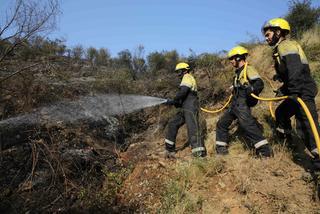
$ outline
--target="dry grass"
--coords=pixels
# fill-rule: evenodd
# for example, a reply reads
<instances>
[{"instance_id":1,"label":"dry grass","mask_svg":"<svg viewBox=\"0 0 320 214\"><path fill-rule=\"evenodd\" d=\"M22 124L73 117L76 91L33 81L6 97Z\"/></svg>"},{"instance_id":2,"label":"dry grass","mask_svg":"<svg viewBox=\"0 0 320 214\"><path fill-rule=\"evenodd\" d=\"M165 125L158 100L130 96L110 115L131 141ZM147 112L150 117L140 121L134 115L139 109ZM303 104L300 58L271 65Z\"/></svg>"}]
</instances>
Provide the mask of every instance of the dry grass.
<instances>
[{"instance_id":1,"label":"dry grass","mask_svg":"<svg viewBox=\"0 0 320 214\"><path fill-rule=\"evenodd\" d=\"M301 41L300 41L303 46L312 46L316 44L318 44L320 43L319 39L320 31L320 26L315 26L315 27L304 33L301 39Z\"/></svg>"},{"instance_id":2,"label":"dry grass","mask_svg":"<svg viewBox=\"0 0 320 214\"><path fill-rule=\"evenodd\" d=\"M164 202L160 210L164 213L268 213L316 213L320 208L319 204L313 202L313 184L302 179L306 174L303 168L292 161L290 152L286 148L279 146L274 147L275 153L275 157L267 160L262 160L253 158L238 144L234 144L230 149L230 155L223 157L210 157L204 160L194 160L187 162L179 162L172 166L176 171L176 175L168 182L167 189L163 197Z\"/></svg>"}]
</instances>

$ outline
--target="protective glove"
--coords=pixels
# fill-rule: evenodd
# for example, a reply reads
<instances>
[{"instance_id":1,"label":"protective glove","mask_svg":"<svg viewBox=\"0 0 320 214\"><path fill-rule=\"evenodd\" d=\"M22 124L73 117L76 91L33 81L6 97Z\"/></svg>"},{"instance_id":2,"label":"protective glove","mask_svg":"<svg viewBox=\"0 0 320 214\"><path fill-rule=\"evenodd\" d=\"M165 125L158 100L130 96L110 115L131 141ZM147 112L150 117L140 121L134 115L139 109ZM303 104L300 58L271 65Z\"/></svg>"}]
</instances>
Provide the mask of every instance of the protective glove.
<instances>
[{"instance_id":1,"label":"protective glove","mask_svg":"<svg viewBox=\"0 0 320 214\"><path fill-rule=\"evenodd\" d=\"M169 98L170 99L166 99L168 100L163 104L170 105L175 105L176 103L174 100Z\"/></svg>"},{"instance_id":2,"label":"protective glove","mask_svg":"<svg viewBox=\"0 0 320 214\"><path fill-rule=\"evenodd\" d=\"M239 87L244 90L247 96L250 96L251 93L253 93L253 88L250 84L246 83L248 84L244 84Z\"/></svg>"},{"instance_id":3,"label":"protective glove","mask_svg":"<svg viewBox=\"0 0 320 214\"><path fill-rule=\"evenodd\" d=\"M182 107L182 102L176 101L174 101L174 105L177 109L178 108Z\"/></svg>"},{"instance_id":4,"label":"protective glove","mask_svg":"<svg viewBox=\"0 0 320 214\"><path fill-rule=\"evenodd\" d=\"M289 98L296 101L299 96L298 94L293 94L289 95Z\"/></svg>"},{"instance_id":5,"label":"protective glove","mask_svg":"<svg viewBox=\"0 0 320 214\"><path fill-rule=\"evenodd\" d=\"M251 93L255 92L254 91L253 87L250 85L248 85L245 90L246 90L246 94L247 96L251 96Z\"/></svg>"}]
</instances>

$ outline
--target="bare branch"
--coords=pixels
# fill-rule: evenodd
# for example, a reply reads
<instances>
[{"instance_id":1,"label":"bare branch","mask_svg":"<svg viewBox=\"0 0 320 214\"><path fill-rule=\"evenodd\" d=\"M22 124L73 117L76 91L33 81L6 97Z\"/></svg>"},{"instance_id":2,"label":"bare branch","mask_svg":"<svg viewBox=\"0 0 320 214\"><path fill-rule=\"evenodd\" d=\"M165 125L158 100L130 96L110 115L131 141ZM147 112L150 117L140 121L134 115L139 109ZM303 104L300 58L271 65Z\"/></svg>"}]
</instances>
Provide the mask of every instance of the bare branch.
<instances>
[{"instance_id":1,"label":"bare branch","mask_svg":"<svg viewBox=\"0 0 320 214\"><path fill-rule=\"evenodd\" d=\"M28 69L38 65L41 63L35 63L33 64L20 69L17 71L4 78L0 80L0 83L6 80L7 80L12 77L22 72L23 71L28 70Z\"/></svg>"},{"instance_id":2,"label":"bare branch","mask_svg":"<svg viewBox=\"0 0 320 214\"><path fill-rule=\"evenodd\" d=\"M0 39L1 37L1 36L13 23L16 18L17 18L18 12L21 6L22 2L22 0L18 0L16 4L16 6L12 16L10 19L10 21L7 21L7 22L4 27L0 28L2 29L0 32Z\"/></svg>"},{"instance_id":3,"label":"bare branch","mask_svg":"<svg viewBox=\"0 0 320 214\"><path fill-rule=\"evenodd\" d=\"M7 18L7 22L1 27L0 25L0 41L6 41L10 44L8 48L0 54L0 62L4 60L11 52L19 46L22 42L27 41L32 37L40 35L47 32L50 32L56 28L56 19L59 13L59 0L47 0L43 1L29 0L16 0L14 9L11 15L11 18Z\"/></svg>"}]
</instances>

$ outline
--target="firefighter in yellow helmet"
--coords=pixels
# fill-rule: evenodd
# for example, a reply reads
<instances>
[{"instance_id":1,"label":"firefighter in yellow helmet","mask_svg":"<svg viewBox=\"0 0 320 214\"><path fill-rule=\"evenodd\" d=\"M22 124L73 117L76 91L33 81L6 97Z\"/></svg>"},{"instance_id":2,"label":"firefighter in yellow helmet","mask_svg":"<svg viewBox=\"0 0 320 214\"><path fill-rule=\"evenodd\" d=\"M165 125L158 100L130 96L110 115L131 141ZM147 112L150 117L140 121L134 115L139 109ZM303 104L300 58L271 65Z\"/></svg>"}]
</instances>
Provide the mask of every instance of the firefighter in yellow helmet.
<instances>
[{"instance_id":1,"label":"firefighter in yellow helmet","mask_svg":"<svg viewBox=\"0 0 320 214\"><path fill-rule=\"evenodd\" d=\"M287 36L290 32L290 25L285 19L279 18L274 18L265 23L262 28L262 32L268 44L272 47L276 73L273 79L284 83L277 91L276 96L282 96L287 95L291 98L283 101L276 109L276 131L279 137L287 138L291 143L293 139L291 136L292 128L290 118L294 115L297 121L296 125L297 131L304 141L307 148L310 150L314 157L314 166L317 171L320 171L320 161L314 137L306 115L296 99L299 97L305 102L310 112L319 131L318 115L316 110L315 97L318 91L316 83L311 75L308 61L304 52L299 44L295 41L287 38Z\"/></svg>"},{"instance_id":2,"label":"firefighter in yellow helmet","mask_svg":"<svg viewBox=\"0 0 320 214\"><path fill-rule=\"evenodd\" d=\"M193 156L198 157L206 157L206 151L203 140L200 133L201 131L198 118L199 106L197 92L197 84L195 79L190 73L190 67L187 63L181 62L176 65L175 71L178 72L180 77L182 78L179 89L174 99L168 99L166 104L173 105L178 108L182 109L169 121L166 134L165 141L166 154L168 158L174 157L175 151L176 137L179 129L182 125L186 123L187 127L188 135L188 140L191 146Z\"/></svg>"},{"instance_id":3,"label":"firefighter in yellow helmet","mask_svg":"<svg viewBox=\"0 0 320 214\"><path fill-rule=\"evenodd\" d=\"M216 137L216 153L222 155L228 154L229 132L229 127L234 120L238 120L240 126L244 131L246 137L252 144L255 149L257 157L269 157L273 154L271 148L266 138L262 135L262 131L258 126L256 119L251 114L251 109L249 109L258 103L250 94L253 93L257 95L263 90L264 84L257 71L251 66L247 64L246 59L248 52L243 46L237 46L228 52L228 57L230 62L235 69L235 75L233 83L233 95L230 107L228 109L217 122Z\"/></svg>"}]
</instances>

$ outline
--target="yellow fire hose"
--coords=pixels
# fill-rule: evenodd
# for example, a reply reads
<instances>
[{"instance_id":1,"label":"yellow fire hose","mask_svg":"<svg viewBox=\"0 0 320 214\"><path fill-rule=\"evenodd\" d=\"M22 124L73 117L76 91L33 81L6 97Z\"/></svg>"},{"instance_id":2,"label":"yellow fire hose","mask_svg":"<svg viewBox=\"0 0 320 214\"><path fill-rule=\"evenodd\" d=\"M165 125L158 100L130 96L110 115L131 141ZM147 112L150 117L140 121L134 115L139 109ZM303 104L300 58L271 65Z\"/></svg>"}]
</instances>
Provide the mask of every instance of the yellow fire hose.
<instances>
[{"instance_id":1,"label":"yellow fire hose","mask_svg":"<svg viewBox=\"0 0 320 214\"><path fill-rule=\"evenodd\" d=\"M209 113L217 113L223 110L227 107L230 102L233 95L230 95L227 102L226 102L222 108L215 110L210 110L203 108L199 108L203 111Z\"/></svg>"},{"instance_id":2,"label":"yellow fire hose","mask_svg":"<svg viewBox=\"0 0 320 214\"><path fill-rule=\"evenodd\" d=\"M318 151L319 155L320 153L320 143L319 134L314 121L310 112L308 108L302 99L298 97L297 100L303 109L306 114L307 117L311 127L316 143ZM252 93L251 92L251 96L259 100L264 101L278 101L283 100L288 98L288 96L277 97L273 98L267 98L259 97ZM272 110L271 112L273 112Z\"/></svg>"},{"instance_id":3,"label":"yellow fire hose","mask_svg":"<svg viewBox=\"0 0 320 214\"><path fill-rule=\"evenodd\" d=\"M274 120L275 120L275 114L273 110L273 101L269 101L269 110L271 115ZM271 87L273 91L276 91L276 89L268 78L262 78L267 81Z\"/></svg>"},{"instance_id":4,"label":"yellow fire hose","mask_svg":"<svg viewBox=\"0 0 320 214\"><path fill-rule=\"evenodd\" d=\"M272 106L273 102L271 101L269 101L269 110L271 115L274 120L275 120L275 114L273 110L273 104Z\"/></svg>"},{"instance_id":5,"label":"yellow fire hose","mask_svg":"<svg viewBox=\"0 0 320 214\"><path fill-rule=\"evenodd\" d=\"M308 108L302 99L298 97L297 100L305 112L311 127L316 143L318 151L319 155L320 153L320 143L319 134L316 127L315 123ZM286 96L270 98L259 97L252 93L251 92L251 96L261 101L269 101L269 106L270 112L273 118L275 118L275 116L272 110L272 102L275 101L280 101L288 98L288 96ZM228 100L222 108L215 110L210 110L203 108L200 109L203 111L209 113L217 113L221 111L227 107L231 100L232 96L231 94Z\"/></svg>"}]
</instances>

